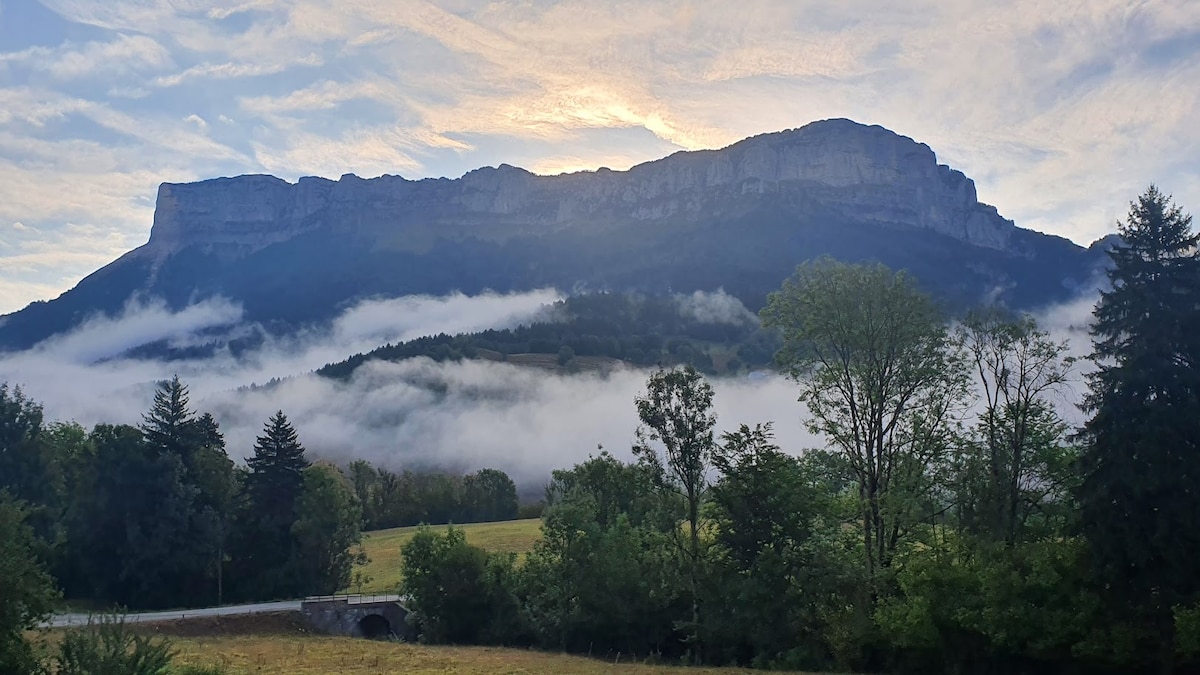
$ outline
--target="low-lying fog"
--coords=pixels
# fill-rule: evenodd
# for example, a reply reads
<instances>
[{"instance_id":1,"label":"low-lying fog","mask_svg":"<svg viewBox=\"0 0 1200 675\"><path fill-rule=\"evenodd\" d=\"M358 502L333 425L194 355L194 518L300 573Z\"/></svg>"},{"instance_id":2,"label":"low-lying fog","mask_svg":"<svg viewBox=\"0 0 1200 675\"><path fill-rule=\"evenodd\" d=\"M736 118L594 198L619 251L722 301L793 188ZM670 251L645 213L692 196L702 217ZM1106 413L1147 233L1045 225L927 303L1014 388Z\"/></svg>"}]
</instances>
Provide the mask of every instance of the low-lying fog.
<instances>
[{"instance_id":1,"label":"low-lying fog","mask_svg":"<svg viewBox=\"0 0 1200 675\"><path fill-rule=\"evenodd\" d=\"M248 455L266 419L279 408L289 416L309 454L342 463L360 457L387 468L504 469L525 486L544 482L551 469L569 466L593 454L599 443L618 457L627 458L637 422L633 399L644 387L648 371L621 368L608 374L558 374L496 362L435 363L427 359L366 363L346 383L318 377L311 370L382 345L426 335L509 327L543 316L560 294L545 290L519 294L404 298L363 302L342 313L329 328L269 341L237 359L224 352L210 359L165 362L118 357L132 346L161 338L183 346L201 329L244 330L240 307L220 300L207 301L173 313L154 303L132 305L118 318L93 320L67 335L58 336L22 353L0 355L0 381L21 386L29 397L43 403L47 420L74 420L89 428L97 422L138 423L150 404L157 381L177 374L190 387L192 409L211 412L222 426L230 455L239 461ZM823 444L804 429L796 385L780 376L713 379L719 431L745 423L774 421L778 444L793 454ZM680 311L713 322L750 321L755 317L727 294L696 294L680 297ZM1070 337L1074 353L1085 354L1089 345L1079 327L1085 323L1093 301L1082 300L1038 318L1061 339ZM1077 393L1065 392L1063 406L1070 414ZM245 388L274 378L287 378L269 387Z\"/></svg>"}]
</instances>

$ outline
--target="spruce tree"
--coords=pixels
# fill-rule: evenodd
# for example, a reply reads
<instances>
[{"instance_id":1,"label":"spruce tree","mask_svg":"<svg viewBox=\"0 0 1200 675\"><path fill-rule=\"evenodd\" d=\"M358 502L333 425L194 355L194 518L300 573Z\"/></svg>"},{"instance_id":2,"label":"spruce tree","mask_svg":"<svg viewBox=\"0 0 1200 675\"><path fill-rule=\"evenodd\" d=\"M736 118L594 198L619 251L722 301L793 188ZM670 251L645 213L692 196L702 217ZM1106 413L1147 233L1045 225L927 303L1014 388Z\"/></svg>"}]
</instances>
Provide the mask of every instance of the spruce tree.
<instances>
[{"instance_id":1,"label":"spruce tree","mask_svg":"<svg viewBox=\"0 0 1200 675\"><path fill-rule=\"evenodd\" d=\"M1191 219L1153 185L1131 205L1128 221L1119 226L1123 242L1112 250L1111 290L1103 292L1094 312L1093 339L1096 370L1091 376L1086 406L1093 415L1084 428L1083 480L1079 492L1082 528L1113 609L1155 629L1147 638L1143 655L1157 660L1162 672L1170 672L1173 658L1173 606L1193 606L1200 598L1200 489L1200 370L1196 360L1200 353L1200 261L1195 248L1200 239L1191 229Z\"/></svg>"},{"instance_id":2,"label":"spruce tree","mask_svg":"<svg viewBox=\"0 0 1200 675\"><path fill-rule=\"evenodd\" d=\"M299 592L297 573L293 566L297 545L292 529L297 519L297 505L304 489L304 471L309 465L296 432L281 410L267 421L262 434L257 438L253 456L247 459L249 472L246 477L243 510L239 524L238 549L241 582L253 597L290 597Z\"/></svg>"},{"instance_id":3,"label":"spruce tree","mask_svg":"<svg viewBox=\"0 0 1200 675\"><path fill-rule=\"evenodd\" d=\"M189 395L187 387L183 385L176 374L171 380L161 382L155 394L151 409L143 416L142 432L149 447L162 453L173 453L179 455L186 465L190 466L195 443L193 431L194 427L193 413L189 408Z\"/></svg>"}]
</instances>

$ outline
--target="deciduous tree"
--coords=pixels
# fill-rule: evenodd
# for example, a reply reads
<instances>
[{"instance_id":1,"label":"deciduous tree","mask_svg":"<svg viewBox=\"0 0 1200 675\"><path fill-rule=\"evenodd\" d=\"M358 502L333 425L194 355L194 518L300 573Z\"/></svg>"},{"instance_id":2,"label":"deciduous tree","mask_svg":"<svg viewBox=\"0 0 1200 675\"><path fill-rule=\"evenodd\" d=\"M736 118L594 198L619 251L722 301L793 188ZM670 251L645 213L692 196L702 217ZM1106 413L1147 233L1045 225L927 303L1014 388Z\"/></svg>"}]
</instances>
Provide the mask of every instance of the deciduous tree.
<instances>
[{"instance_id":1,"label":"deciduous tree","mask_svg":"<svg viewBox=\"0 0 1200 675\"><path fill-rule=\"evenodd\" d=\"M939 485L936 474L944 466L964 395L965 373L950 347L946 327L935 305L904 272L895 273L881 265L848 265L825 258L801 265L780 290L771 294L761 314L765 326L779 329L785 344L776 359L801 386L801 399L812 414L807 426L844 454L857 482L868 577L874 578L879 568L888 566L897 547L913 526L928 516L933 490Z\"/></svg>"}]
</instances>

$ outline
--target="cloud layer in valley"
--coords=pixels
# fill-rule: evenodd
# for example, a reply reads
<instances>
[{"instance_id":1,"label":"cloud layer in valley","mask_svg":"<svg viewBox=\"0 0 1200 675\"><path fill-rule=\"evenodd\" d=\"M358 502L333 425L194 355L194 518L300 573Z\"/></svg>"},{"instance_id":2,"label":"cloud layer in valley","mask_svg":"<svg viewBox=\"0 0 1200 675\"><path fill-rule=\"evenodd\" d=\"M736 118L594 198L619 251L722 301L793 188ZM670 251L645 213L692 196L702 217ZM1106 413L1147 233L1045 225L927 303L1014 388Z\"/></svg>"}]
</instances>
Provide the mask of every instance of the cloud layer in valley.
<instances>
[{"instance_id":1,"label":"cloud layer in valley","mask_svg":"<svg viewBox=\"0 0 1200 675\"><path fill-rule=\"evenodd\" d=\"M471 168L506 162L546 173L606 166L619 169L681 149L716 148L744 137L834 116L880 124L929 144L948 163L977 179L980 197L1020 224L1087 242L1111 230L1132 197L1153 180L1194 211L1200 202L1200 4L1189 0L1096 0L1084 3L919 1L895 8L873 1L764 0L747 3L639 2L578 0L476 3L451 0L382 3L366 0L0 0L0 313L53 296L147 237L157 183L265 171L283 176L398 173L410 177L460 175Z\"/></svg>"},{"instance_id":2,"label":"cloud layer in valley","mask_svg":"<svg viewBox=\"0 0 1200 675\"><path fill-rule=\"evenodd\" d=\"M637 423L633 397L645 390L647 371L622 367L607 373L561 374L499 362L475 361L436 363L427 359L366 363L345 382L314 376L311 369L382 344L440 332L452 333L508 326L554 316L547 309L559 296L551 291L507 295L420 297L365 302L349 309L328 328L285 339L269 338L259 349L235 359L226 352L204 360L162 362L119 357L144 336L183 344L197 340L197 331L241 331L239 308L219 300L202 303L173 314L154 304L129 307L121 318L94 321L29 351L0 357L0 380L22 385L30 397L43 403L48 419L75 420L86 426L102 421L136 424L151 402L156 381L177 373L191 387L193 408L213 413L226 435L230 454L239 460L249 454L266 418L281 408L293 422L311 453L342 463L361 457L388 468L429 467L469 470L486 466L503 468L529 488L545 480L551 469L572 465L603 447L627 459ZM791 453L823 445L805 430L796 385L780 375L714 379L719 430L773 420L780 445ZM678 297L681 313L715 322L752 320L754 316L724 292ZM1090 302L1082 301L1039 318L1054 334L1071 339L1076 353L1086 349L1085 325ZM1082 387L1062 392L1061 405L1069 415Z\"/></svg>"}]
</instances>

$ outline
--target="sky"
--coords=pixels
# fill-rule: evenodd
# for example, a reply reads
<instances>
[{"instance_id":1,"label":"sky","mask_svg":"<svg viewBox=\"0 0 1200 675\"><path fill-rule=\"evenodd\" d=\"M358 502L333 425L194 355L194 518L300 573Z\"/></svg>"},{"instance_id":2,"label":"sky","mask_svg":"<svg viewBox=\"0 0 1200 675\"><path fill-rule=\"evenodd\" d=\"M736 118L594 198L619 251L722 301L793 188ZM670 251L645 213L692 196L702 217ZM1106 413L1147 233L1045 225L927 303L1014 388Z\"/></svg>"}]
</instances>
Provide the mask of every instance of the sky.
<instances>
[{"instance_id":1,"label":"sky","mask_svg":"<svg viewBox=\"0 0 1200 675\"><path fill-rule=\"evenodd\" d=\"M677 151L721 147L748 136L838 116L880 125L930 145L944 162L975 178L980 198L1023 226L1087 243L1113 230L1134 197L1153 181L1189 211L1200 209L1200 6L1195 0L956 0L952 1L674 0L467 1L462 0L0 0L0 314L60 294L86 275L148 239L158 184L249 173L271 173L292 181L303 175L459 176L475 167L508 163L546 174L606 166L618 170Z\"/></svg>"}]
</instances>

